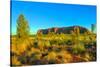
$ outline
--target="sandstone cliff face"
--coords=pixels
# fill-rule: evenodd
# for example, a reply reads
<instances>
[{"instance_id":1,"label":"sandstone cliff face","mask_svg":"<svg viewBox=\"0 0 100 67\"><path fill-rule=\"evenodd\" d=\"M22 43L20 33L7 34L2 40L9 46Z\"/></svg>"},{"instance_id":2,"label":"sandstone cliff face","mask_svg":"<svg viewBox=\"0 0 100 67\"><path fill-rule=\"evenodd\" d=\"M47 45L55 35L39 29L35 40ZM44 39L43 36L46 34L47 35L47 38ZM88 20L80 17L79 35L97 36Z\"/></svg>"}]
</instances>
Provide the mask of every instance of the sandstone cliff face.
<instances>
[{"instance_id":1,"label":"sandstone cliff face","mask_svg":"<svg viewBox=\"0 0 100 67\"><path fill-rule=\"evenodd\" d=\"M58 34L62 33L67 34L71 34L71 31L73 31L75 27L78 27L80 32L80 34L82 34L86 32L89 32L89 30L83 27L79 26L72 26L68 27L64 27L58 28L57 27L45 29L38 30L37 34L38 33L40 32L44 34L48 34L50 32L58 33Z\"/></svg>"}]
</instances>

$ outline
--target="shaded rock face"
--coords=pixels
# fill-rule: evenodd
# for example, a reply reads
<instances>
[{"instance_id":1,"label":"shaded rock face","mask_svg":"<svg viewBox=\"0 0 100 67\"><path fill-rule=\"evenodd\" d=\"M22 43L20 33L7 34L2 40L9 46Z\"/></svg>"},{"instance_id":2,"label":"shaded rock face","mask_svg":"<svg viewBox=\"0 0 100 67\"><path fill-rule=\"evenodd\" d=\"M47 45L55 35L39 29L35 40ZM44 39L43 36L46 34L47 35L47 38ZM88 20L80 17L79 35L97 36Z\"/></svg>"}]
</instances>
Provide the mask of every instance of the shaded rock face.
<instances>
[{"instance_id":1,"label":"shaded rock face","mask_svg":"<svg viewBox=\"0 0 100 67\"><path fill-rule=\"evenodd\" d=\"M73 31L75 27L78 27L80 32L80 34L82 34L86 32L89 32L89 30L83 27L79 26L72 26L68 27L64 27L58 28L57 27L45 29L38 30L37 34L38 33L40 33L40 32L44 34L48 34L50 32L58 33L58 34L62 33L67 34L71 34L71 31Z\"/></svg>"}]
</instances>

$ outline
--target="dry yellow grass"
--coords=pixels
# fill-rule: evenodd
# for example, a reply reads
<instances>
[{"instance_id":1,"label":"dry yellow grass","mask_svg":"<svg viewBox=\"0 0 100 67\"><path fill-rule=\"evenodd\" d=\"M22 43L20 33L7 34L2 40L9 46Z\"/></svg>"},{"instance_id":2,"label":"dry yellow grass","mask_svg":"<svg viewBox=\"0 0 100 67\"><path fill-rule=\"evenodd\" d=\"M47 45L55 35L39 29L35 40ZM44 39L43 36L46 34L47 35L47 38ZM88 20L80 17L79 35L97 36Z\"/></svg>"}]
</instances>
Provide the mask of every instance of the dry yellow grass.
<instances>
[{"instance_id":1,"label":"dry yellow grass","mask_svg":"<svg viewBox=\"0 0 100 67\"><path fill-rule=\"evenodd\" d=\"M20 65L21 64L19 60L18 62L18 58L16 56L12 56L12 65Z\"/></svg>"}]
</instances>

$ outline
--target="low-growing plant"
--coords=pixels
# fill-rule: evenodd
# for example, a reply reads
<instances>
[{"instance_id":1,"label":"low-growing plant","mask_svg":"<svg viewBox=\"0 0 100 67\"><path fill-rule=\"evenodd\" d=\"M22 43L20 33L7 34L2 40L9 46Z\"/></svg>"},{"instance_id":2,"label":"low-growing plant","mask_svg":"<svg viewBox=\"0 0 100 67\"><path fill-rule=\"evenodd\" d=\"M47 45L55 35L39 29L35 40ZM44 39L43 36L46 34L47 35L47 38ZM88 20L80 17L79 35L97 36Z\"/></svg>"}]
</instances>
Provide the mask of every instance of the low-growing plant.
<instances>
[{"instance_id":1,"label":"low-growing plant","mask_svg":"<svg viewBox=\"0 0 100 67\"><path fill-rule=\"evenodd\" d=\"M84 52L85 52L85 48L83 44L77 44L73 46L72 49L73 54L80 54Z\"/></svg>"}]
</instances>

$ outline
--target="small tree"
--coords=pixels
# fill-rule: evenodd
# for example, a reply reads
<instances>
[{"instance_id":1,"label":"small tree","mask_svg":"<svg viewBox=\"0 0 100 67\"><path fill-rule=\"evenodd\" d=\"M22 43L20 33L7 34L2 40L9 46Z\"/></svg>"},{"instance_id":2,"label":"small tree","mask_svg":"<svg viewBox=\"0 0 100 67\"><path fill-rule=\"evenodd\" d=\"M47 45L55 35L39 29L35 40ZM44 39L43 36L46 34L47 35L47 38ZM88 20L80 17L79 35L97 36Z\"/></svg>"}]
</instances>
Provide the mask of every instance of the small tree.
<instances>
[{"instance_id":1,"label":"small tree","mask_svg":"<svg viewBox=\"0 0 100 67\"><path fill-rule=\"evenodd\" d=\"M28 23L23 14L20 14L17 21L17 34L16 38L17 36L17 41L20 42L22 42L28 40L29 36L29 27Z\"/></svg>"}]
</instances>

